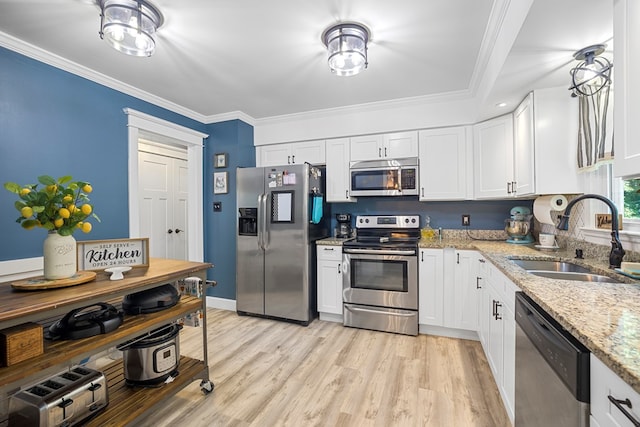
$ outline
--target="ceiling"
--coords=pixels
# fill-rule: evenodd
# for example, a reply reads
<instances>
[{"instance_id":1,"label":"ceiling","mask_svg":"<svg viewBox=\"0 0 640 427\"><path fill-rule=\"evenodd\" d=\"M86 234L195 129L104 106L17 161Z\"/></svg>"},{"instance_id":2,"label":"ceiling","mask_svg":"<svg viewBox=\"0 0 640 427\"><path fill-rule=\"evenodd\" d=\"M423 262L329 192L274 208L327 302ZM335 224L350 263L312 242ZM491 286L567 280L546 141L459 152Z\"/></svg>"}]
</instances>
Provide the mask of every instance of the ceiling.
<instances>
[{"instance_id":1,"label":"ceiling","mask_svg":"<svg viewBox=\"0 0 640 427\"><path fill-rule=\"evenodd\" d=\"M51 58L49 62L101 82L117 80L119 89L138 94L184 114L202 120L214 120L216 116L237 112L258 120L277 116L357 105L438 96L465 96L478 99L479 118L495 116L495 103L505 101L510 111L531 89L568 84L573 52L590 44L607 43L610 51L612 44L612 0L534 0L523 24L510 40L493 40L492 36L510 23L499 16L502 5L526 0L404 0L393 2L386 0L151 0L165 15L165 24L159 29L156 53L150 58L130 57L116 51L99 38L99 7L92 0L0 0L0 47L27 46L26 52L43 52ZM369 50L369 68L355 77L337 77L329 71L320 37L326 27L342 21L358 21L371 29L372 39ZM496 63L499 69L489 83L481 77ZM506 59L495 60L500 49L505 50Z\"/></svg>"}]
</instances>

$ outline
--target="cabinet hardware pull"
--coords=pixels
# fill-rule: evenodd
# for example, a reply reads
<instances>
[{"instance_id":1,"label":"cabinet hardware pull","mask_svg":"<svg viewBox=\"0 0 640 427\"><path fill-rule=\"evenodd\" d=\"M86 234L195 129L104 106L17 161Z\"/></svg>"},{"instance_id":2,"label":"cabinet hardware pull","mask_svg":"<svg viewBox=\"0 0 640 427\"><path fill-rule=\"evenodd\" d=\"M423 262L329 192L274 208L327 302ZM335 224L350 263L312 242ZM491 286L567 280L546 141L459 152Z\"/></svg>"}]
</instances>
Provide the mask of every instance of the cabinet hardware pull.
<instances>
[{"instance_id":1,"label":"cabinet hardware pull","mask_svg":"<svg viewBox=\"0 0 640 427\"><path fill-rule=\"evenodd\" d=\"M381 150L381 148L379 148L379 157L382 157Z\"/></svg>"},{"instance_id":2,"label":"cabinet hardware pull","mask_svg":"<svg viewBox=\"0 0 640 427\"><path fill-rule=\"evenodd\" d=\"M323 248L323 250L328 251L334 251L334 248Z\"/></svg>"},{"instance_id":3,"label":"cabinet hardware pull","mask_svg":"<svg viewBox=\"0 0 640 427\"><path fill-rule=\"evenodd\" d=\"M184 230L179 229L175 229L175 233L178 234Z\"/></svg>"},{"instance_id":4,"label":"cabinet hardware pull","mask_svg":"<svg viewBox=\"0 0 640 427\"><path fill-rule=\"evenodd\" d=\"M295 164L295 155L292 155L292 164Z\"/></svg>"},{"instance_id":5,"label":"cabinet hardware pull","mask_svg":"<svg viewBox=\"0 0 640 427\"><path fill-rule=\"evenodd\" d=\"M476 289L482 289L482 286L481 288L480 283L481 277L476 277Z\"/></svg>"},{"instance_id":6,"label":"cabinet hardware pull","mask_svg":"<svg viewBox=\"0 0 640 427\"><path fill-rule=\"evenodd\" d=\"M496 315L496 302L497 302L496 300L492 300L492 316L495 317Z\"/></svg>"},{"instance_id":7,"label":"cabinet hardware pull","mask_svg":"<svg viewBox=\"0 0 640 427\"><path fill-rule=\"evenodd\" d=\"M339 263L337 266L338 270L338 274L342 274L341 268L341 264Z\"/></svg>"},{"instance_id":8,"label":"cabinet hardware pull","mask_svg":"<svg viewBox=\"0 0 640 427\"><path fill-rule=\"evenodd\" d=\"M460 253L457 253L457 264L460 264Z\"/></svg>"},{"instance_id":9,"label":"cabinet hardware pull","mask_svg":"<svg viewBox=\"0 0 640 427\"><path fill-rule=\"evenodd\" d=\"M485 261L486 260L482 259L477 260L481 263L485 263Z\"/></svg>"},{"instance_id":10,"label":"cabinet hardware pull","mask_svg":"<svg viewBox=\"0 0 640 427\"><path fill-rule=\"evenodd\" d=\"M517 193L517 183L516 181L512 181L512 191L513 193Z\"/></svg>"},{"instance_id":11,"label":"cabinet hardware pull","mask_svg":"<svg viewBox=\"0 0 640 427\"><path fill-rule=\"evenodd\" d=\"M348 191L349 190L345 190L345 198L348 199L349 198Z\"/></svg>"},{"instance_id":12,"label":"cabinet hardware pull","mask_svg":"<svg viewBox=\"0 0 640 427\"><path fill-rule=\"evenodd\" d=\"M421 252L421 262L424 262L424 252Z\"/></svg>"},{"instance_id":13,"label":"cabinet hardware pull","mask_svg":"<svg viewBox=\"0 0 640 427\"><path fill-rule=\"evenodd\" d=\"M290 155L286 158L288 158L287 163L290 164L291 164L291 159L290 161L291 157Z\"/></svg>"},{"instance_id":14,"label":"cabinet hardware pull","mask_svg":"<svg viewBox=\"0 0 640 427\"><path fill-rule=\"evenodd\" d=\"M384 157L387 157L387 149L385 146L384 151Z\"/></svg>"},{"instance_id":15,"label":"cabinet hardware pull","mask_svg":"<svg viewBox=\"0 0 640 427\"><path fill-rule=\"evenodd\" d=\"M173 232L172 228L171 230L170 228L167 232L168 234L172 234Z\"/></svg>"},{"instance_id":16,"label":"cabinet hardware pull","mask_svg":"<svg viewBox=\"0 0 640 427\"><path fill-rule=\"evenodd\" d=\"M498 308L502 306L502 305L499 301L495 301L495 320L501 320L502 318L499 312L498 313Z\"/></svg>"},{"instance_id":17,"label":"cabinet hardware pull","mask_svg":"<svg viewBox=\"0 0 640 427\"><path fill-rule=\"evenodd\" d=\"M421 187L421 197L424 197L424 187Z\"/></svg>"},{"instance_id":18,"label":"cabinet hardware pull","mask_svg":"<svg viewBox=\"0 0 640 427\"><path fill-rule=\"evenodd\" d=\"M627 398L623 400L614 398L612 395L608 395L608 399L626 416L631 422L635 427L640 427L640 422L630 413L625 409L622 405L628 406L631 410L632 406L631 401Z\"/></svg>"},{"instance_id":19,"label":"cabinet hardware pull","mask_svg":"<svg viewBox=\"0 0 640 427\"><path fill-rule=\"evenodd\" d=\"M511 194L512 193L511 188L511 183L509 182L507 182L507 194Z\"/></svg>"}]
</instances>

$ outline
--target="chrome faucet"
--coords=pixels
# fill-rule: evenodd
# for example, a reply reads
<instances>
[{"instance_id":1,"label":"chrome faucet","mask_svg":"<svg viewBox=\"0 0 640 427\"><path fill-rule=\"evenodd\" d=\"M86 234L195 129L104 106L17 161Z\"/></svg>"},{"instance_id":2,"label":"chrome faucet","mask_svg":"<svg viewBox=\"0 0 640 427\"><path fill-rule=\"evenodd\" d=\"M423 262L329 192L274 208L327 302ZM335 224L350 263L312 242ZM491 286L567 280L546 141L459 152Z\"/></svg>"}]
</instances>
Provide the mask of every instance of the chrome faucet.
<instances>
[{"instance_id":1,"label":"chrome faucet","mask_svg":"<svg viewBox=\"0 0 640 427\"><path fill-rule=\"evenodd\" d=\"M611 200L600 195L594 194L586 194L576 198L569 202L560 221L556 227L558 230L568 230L568 224L572 207L578 202L585 199L596 199L608 204L612 216L611 229L611 242L612 248L609 257L609 264L610 268L620 268L622 260L625 254L625 250L623 248L619 239L618 210Z\"/></svg>"}]
</instances>

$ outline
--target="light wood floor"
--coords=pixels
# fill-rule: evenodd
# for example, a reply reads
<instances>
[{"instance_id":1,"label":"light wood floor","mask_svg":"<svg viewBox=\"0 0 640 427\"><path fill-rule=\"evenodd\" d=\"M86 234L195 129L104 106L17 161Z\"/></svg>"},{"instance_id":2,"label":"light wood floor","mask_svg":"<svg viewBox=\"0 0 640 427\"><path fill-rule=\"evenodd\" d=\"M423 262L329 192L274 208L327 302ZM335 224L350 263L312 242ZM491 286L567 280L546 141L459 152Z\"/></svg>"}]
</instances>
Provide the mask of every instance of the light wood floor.
<instances>
[{"instance_id":1,"label":"light wood floor","mask_svg":"<svg viewBox=\"0 0 640 427\"><path fill-rule=\"evenodd\" d=\"M412 337L343 327L339 324L316 320L308 327L260 318L239 316L234 312L208 309L210 376L215 385L214 392L204 397L197 381L184 389L165 407L145 420L144 425L165 426L480 426L494 427L510 425L488 365L479 342L421 335ZM201 358L201 329L184 328L181 340L181 354Z\"/></svg>"}]
</instances>

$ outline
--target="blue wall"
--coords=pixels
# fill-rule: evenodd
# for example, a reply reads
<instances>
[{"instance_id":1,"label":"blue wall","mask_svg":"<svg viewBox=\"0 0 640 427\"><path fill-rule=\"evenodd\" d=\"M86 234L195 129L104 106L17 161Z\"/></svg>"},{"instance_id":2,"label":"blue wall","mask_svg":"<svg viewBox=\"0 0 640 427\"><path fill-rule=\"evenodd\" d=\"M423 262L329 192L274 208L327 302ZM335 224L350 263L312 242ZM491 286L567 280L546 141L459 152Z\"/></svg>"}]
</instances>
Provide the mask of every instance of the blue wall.
<instances>
[{"instance_id":1,"label":"blue wall","mask_svg":"<svg viewBox=\"0 0 640 427\"><path fill-rule=\"evenodd\" d=\"M39 175L63 176L71 175L76 179L91 182L95 191L89 196L102 223L95 223L91 234L74 233L77 240L128 238L128 208L127 116L122 109L128 107L206 133L212 130L201 123L55 68L0 47L0 184L11 181L21 184L35 184ZM4 241L0 248L0 261L42 256L42 245L46 232L42 229L24 230L15 221L19 213L13 206L17 196L1 188L0 193L0 222L3 226Z\"/></svg>"},{"instance_id":2,"label":"blue wall","mask_svg":"<svg viewBox=\"0 0 640 427\"><path fill-rule=\"evenodd\" d=\"M204 216L205 232L205 259L214 264L214 268L209 270L208 278L217 281L218 285L208 290L208 295L229 299L235 299L236 222L237 215L236 202L236 176L235 172L237 167L255 167L255 150L253 144L253 127L241 121L235 120L209 126L209 140L204 152L205 164L204 170L205 178ZM228 171L228 186L229 192L225 194L213 194L213 173ZM213 160L215 153L228 153L228 166L224 168L213 168ZM222 208L221 212L213 212L213 202L222 202Z\"/></svg>"}]
</instances>

